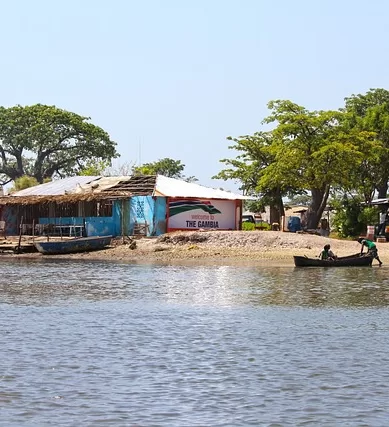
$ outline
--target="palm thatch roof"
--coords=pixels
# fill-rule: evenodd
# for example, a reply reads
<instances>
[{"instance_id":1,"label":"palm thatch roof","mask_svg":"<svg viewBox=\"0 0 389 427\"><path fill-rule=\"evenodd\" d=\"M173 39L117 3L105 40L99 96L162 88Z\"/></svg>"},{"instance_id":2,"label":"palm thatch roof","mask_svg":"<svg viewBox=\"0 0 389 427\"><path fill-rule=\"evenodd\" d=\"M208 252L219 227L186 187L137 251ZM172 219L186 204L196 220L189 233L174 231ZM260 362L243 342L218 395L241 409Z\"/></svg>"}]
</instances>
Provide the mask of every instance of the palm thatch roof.
<instances>
[{"instance_id":1,"label":"palm thatch roof","mask_svg":"<svg viewBox=\"0 0 389 427\"><path fill-rule=\"evenodd\" d=\"M156 175L144 175L140 176L118 177L95 177L82 185L72 179L70 180L74 187L70 191L62 182L58 181L56 187L54 182L50 183L50 187L44 184L14 193L11 195L0 197L0 205L28 205L52 203L62 204L67 203L71 204L83 201L89 202L92 201L112 199L122 199L134 196L152 195L155 189L156 179ZM55 194L44 194L50 192Z\"/></svg>"},{"instance_id":2,"label":"palm thatch roof","mask_svg":"<svg viewBox=\"0 0 389 427\"><path fill-rule=\"evenodd\" d=\"M16 192L11 195L0 197L0 205L30 205L52 203L76 203L82 201L89 201L121 199L137 196L187 197L231 200L250 199L249 197L222 190L202 186L195 183L189 183L182 180L167 177L160 175L134 175L130 176L100 177L72 177L40 185Z\"/></svg>"},{"instance_id":3,"label":"palm thatch roof","mask_svg":"<svg viewBox=\"0 0 389 427\"><path fill-rule=\"evenodd\" d=\"M87 201L87 202L96 200L113 199L128 198L130 195L115 194L117 195L111 194L92 193L88 194L76 194L58 195L26 196L22 197L6 196L0 197L0 205L32 205L37 204L56 203L60 204L65 203L76 203L82 201Z\"/></svg>"}]
</instances>

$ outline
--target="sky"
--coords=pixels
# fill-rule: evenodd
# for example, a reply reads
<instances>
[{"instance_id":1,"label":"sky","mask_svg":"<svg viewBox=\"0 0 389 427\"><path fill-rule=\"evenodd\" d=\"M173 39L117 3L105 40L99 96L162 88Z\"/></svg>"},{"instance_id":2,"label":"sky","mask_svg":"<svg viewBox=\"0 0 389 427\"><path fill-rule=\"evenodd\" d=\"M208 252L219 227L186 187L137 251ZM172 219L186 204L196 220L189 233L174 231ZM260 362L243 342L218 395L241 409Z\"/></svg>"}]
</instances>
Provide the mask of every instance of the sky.
<instances>
[{"instance_id":1,"label":"sky","mask_svg":"<svg viewBox=\"0 0 389 427\"><path fill-rule=\"evenodd\" d=\"M113 163L115 167L153 162L166 157L182 161L185 176L196 176L199 184L236 191L239 183L211 179L224 168L221 158L235 158L237 153L230 149L226 137L251 134L264 128L260 122L268 115L267 102L277 99L288 99L312 110L342 108L346 96L366 92L371 88L389 88L389 27L387 23L389 4L386 0L234 0L68 0L64 1L44 0L2 0L0 33L2 41L1 55L0 106L44 104L53 105L91 118L91 122L105 129L116 143L121 158Z\"/></svg>"}]
</instances>

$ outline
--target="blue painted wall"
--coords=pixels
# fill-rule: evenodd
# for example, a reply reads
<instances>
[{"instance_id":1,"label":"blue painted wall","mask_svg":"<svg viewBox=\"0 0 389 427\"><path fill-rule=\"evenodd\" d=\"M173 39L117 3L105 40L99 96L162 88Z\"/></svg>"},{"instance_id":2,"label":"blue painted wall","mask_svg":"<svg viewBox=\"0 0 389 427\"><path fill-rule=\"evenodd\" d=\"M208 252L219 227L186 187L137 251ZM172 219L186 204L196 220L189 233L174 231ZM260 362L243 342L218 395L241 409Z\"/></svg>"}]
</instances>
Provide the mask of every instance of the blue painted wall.
<instances>
[{"instance_id":1,"label":"blue painted wall","mask_svg":"<svg viewBox=\"0 0 389 427\"><path fill-rule=\"evenodd\" d=\"M111 217L88 217L84 218L80 217L46 218L39 218L39 224L72 225L82 225L85 219L86 231L87 236L110 235L117 236L134 234L134 227L136 223L147 227L147 236L157 236L166 232L166 197L140 196L135 196L130 199L116 200L113 204L113 213ZM6 222L7 230L7 235L19 235L19 230L17 220L17 208L12 206L5 206L3 212L3 218Z\"/></svg>"},{"instance_id":2,"label":"blue painted wall","mask_svg":"<svg viewBox=\"0 0 389 427\"><path fill-rule=\"evenodd\" d=\"M62 225L66 224L73 225L82 225L83 223L83 218L79 217L65 217L61 218L39 218L39 223L42 224L47 224Z\"/></svg>"},{"instance_id":3,"label":"blue painted wall","mask_svg":"<svg viewBox=\"0 0 389 427\"><path fill-rule=\"evenodd\" d=\"M118 234L113 217L85 217L86 235L89 236L97 236L112 235L114 236ZM63 225L67 224L72 225L83 225L84 218L80 217L65 217L60 219L58 218L39 218L39 224L48 224Z\"/></svg>"},{"instance_id":4,"label":"blue painted wall","mask_svg":"<svg viewBox=\"0 0 389 427\"><path fill-rule=\"evenodd\" d=\"M146 235L150 236L154 235L154 214L155 204L154 200L152 196L135 196L131 198L130 221L130 228L133 235L134 227L136 223L142 226L146 227Z\"/></svg>"},{"instance_id":5,"label":"blue painted wall","mask_svg":"<svg viewBox=\"0 0 389 427\"><path fill-rule=\"evenodd\" d=\"M167 209L167 198L163 197L156 197L155 199L154 222L154 233L153 235L157 236L166 233Z\"/></svg>"},{"instance_id":6,"label":"blue painted wall","mask_svg":"<svg viewBox=\"0 0 389 427\"><path fill-rule=\"evenodd\" d=\"M122 227L124 231L124 235L133 235L135 226L137 224L143 227L146 227L146 236L155 236L160 235L166 232L166 197L140 196L133 196L132 198L124 201L115 201L114 206L114 221L116 225L117 235L121 235ZM122 221L122 213L124 219Z\"/></svg>"}]
</instances>

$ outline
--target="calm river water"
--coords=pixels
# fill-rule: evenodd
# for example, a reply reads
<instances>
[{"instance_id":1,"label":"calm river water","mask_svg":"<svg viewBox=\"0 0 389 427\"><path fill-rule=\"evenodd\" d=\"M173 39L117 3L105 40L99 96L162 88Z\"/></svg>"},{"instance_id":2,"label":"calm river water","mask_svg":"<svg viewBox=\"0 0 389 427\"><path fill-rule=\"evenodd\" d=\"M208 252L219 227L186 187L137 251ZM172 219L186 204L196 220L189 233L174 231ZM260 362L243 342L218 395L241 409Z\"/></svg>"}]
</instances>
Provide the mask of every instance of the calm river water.
<instances>
[{"instance_id":1,"label":"calm river water","mask_svg":"<svg viewBox=\"0 0 389 427\"><path fill-rule=\"evenodd\" d=\"M25 261L0 261L0 426L12 427L79 426L185 427L200 426L389 426L389 280L387 268L297 269L290 267L174 266L43 260Z\"/></svg>"}]
</instances>

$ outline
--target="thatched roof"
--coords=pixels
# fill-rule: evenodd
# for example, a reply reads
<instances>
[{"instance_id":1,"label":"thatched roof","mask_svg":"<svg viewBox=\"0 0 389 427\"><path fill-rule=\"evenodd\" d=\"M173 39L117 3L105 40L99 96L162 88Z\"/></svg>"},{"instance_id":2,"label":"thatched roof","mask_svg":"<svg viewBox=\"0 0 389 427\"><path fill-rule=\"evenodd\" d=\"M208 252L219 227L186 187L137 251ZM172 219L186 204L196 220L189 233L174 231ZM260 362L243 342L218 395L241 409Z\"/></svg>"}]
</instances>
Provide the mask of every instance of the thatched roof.
<instances>
[{"instance_id":1,"label":"thatched roof","mask_svg":"<svg viewBox=\"0 0 389 427\"><path fill-rule=\"evenodd\" d=\"M0 205L30 205L50 203L76 203L80 201L88 201L130 198L136 196L188 197L195 198L231 200L248 199L251 198L219 189L211 188L160 175L133 175L131 176L101 177L72 177L32 187L15 193L9 196L0 197Z\"/></svg>"},{"instance_id":2,"label":"thatched roof","mask_svg":"<svg viewBox=\"0 0 389 427\"><path fill-rule=\"evenodd\" d=\"M117 177L95 177L82 185L76 182L76 187L72 182L74 178L45 184L27 189L28 191L23 190L8 196L0 197L0 205L28 205L52 203L56 203L60 204L67 203L76 203L80 201L91 201L113 199L122 199L134 196L152 195L156 184L156 175L143 175L141 176ZM68 180L73 186L73 190L69 190L67 186L62 183ZM51 194L46 193L51 192Z\"/></svg>"},{"instance_id":3,"label":"thatched roof","mask_svg":"<svg viewBox=\"0 0 389 427\"><path fill-rule=\"evenodd\" d=\"M119 192L121 193L136 196L153 195L156 185L157 179L156 175L135 175L127 177L123 179L119 179L118 183L112 186L102 189L101 192L105 194L111 193L115 193Z\"/></svg>"},{"instance_id":4,"label":"thatched roof","mask_svg":"<svg viewBox=\"0 0 389 427\"><path fill-rule=\"evenodd\" d=\"M61 195L23 196L6 196L0 197L0 205L32 205L36 204L57 203L59 204L68 203L70 204L75 203L82 201L92 201L112 199L121 199L130 197L128 193L124 194L119 192L115 193L106 194L100 193L91 193L71 194Z\"/></svg>"}]
</instances>

